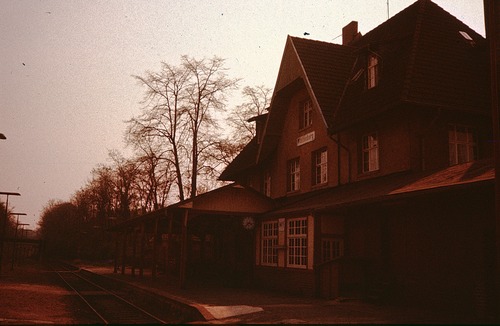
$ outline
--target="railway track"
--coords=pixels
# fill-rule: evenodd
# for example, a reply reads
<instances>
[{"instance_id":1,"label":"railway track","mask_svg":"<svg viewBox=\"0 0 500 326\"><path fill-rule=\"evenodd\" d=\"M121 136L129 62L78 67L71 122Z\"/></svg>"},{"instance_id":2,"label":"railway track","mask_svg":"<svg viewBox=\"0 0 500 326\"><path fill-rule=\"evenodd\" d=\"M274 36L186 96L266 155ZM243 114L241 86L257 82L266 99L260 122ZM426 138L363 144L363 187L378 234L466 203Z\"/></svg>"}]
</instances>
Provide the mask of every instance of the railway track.
<instances>
[{"instance_id":1,"label":"railway track","mask_svg":"<svg viewBox=\"0 0 500 326\"><path fill-rule=\"evenodd\" d=\"M56 273L68 288L81 298L81 299L96 315L100 323L107 324L163 324L173 322L164 320L156 314L145 310L123 296L105 288L82 274L78 268L61 262L51 264L52 270Z\"/></svg>"}]
</instances>

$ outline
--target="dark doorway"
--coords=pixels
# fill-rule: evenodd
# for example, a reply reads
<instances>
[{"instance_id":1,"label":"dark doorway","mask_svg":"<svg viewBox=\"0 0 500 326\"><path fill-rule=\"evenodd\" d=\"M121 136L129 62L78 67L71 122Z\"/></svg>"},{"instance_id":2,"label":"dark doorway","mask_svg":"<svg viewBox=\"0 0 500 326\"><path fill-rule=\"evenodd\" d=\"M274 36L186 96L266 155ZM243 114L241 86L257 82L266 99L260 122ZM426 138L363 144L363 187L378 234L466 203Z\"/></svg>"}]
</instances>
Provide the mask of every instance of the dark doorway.
<instances>
[{"instance_id":1,"label":"dark doorway","mask_svg":"<svg viewBox=\"0 0 500 326\"><path fill-rule=\"evenodd\" d=\"M230 216L204 215L199 215L190 219L188 228L189 232L188 275L189 283L196 284L210 284L219 285L230 287L237 287L246 286L251 283L252 277L254 254L253 238L254 236L253 231L245 230L242 226L240 217Z\"/></svg>"}]
</instances>

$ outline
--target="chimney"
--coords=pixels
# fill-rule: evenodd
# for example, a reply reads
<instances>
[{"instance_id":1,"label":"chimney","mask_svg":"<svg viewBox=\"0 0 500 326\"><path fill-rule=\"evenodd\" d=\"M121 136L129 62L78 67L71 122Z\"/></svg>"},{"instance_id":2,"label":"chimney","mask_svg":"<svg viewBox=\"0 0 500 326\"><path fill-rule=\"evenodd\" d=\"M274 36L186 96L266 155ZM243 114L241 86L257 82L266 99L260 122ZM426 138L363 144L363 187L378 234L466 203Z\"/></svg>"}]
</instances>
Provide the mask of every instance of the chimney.
<instances>
[{"instance_id":1,"label":"chimney","mask_svg":"<svg viewBox=\"0 0 500 326\"><path fill-rule=\"evenodd\" d=\"M351 21L349 24L342 28L342 45L347 45L349 44L356 39L357 39L360 34L358 31L358 22L356 21Z\"/></svg>"}]
</instances>

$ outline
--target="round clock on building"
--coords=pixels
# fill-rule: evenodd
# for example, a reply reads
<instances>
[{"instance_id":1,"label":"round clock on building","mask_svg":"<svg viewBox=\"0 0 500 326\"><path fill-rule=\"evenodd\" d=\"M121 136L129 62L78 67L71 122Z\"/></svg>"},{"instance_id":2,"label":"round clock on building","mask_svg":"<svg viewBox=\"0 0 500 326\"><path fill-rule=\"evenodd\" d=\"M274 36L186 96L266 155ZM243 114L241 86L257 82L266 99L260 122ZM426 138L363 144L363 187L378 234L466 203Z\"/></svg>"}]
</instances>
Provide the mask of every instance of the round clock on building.
<instances>
[{"instance_id":1,"label":"round clock on building","mask_svg":"<svg viewBox=\"0 0 500 326\"><path fill-rule=\"evenodd\" d=\"M243 218L242 223L243 227L248 230L252 230L255 226L255 221L253 217L248 216Z\"/></svg>"}]
</instances>

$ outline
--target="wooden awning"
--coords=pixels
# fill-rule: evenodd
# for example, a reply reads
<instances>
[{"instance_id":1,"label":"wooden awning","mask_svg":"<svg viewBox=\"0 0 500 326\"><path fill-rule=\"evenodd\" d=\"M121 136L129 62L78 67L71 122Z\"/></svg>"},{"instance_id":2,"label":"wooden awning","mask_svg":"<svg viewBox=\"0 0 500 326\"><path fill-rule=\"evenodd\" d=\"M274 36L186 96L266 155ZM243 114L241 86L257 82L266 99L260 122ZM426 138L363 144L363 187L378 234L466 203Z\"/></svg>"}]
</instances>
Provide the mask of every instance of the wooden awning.
<instances>
[{"instance_id":1,"label":"wooden awning","mask_svg":"<svg viewBox=\"0 0 500 326\"><path fill-rule=\"evenodd\" d=\"M249 215L266 213L274 208L274 204L273 200L250 188L234 183L229 185L218 188L190 199L185 200L169 206L167 209L187 209L194 212L203 213L207 213L225 215Z\"/></svg>"},{"instance_id":2,"label":"wooden awning","mask_svg":"<svg viewBox=\"0 0 500 326\"><path fill-rule=\"evenodd\" d=\"M234 183L213 190L190 199L179 202L149 213L126 220L108 229L110 231L115 231L153 221L156 219L167 217L167 213L182 210L186 210L196 213L204 213L218 215L227 215L238 216L253 215L265 213L273 209L274 205L273 200L250 188Z\"/></svg>"},{"instance_id":3,"label":"wooden awning","mask_svg":"<svg viewBox=\"0 0 500 326\"><path fill-rule=\"evenodd\" d=\"M418 173L405 172L387 176L360 181L336 187L324 189L302 195L282 199L277 204L277 208L270 212L264 216L272 216L288 214L309 213L316 211L330 211L336 209L376 203L391 200L395 200L457 189L471 189L487 184L492 185L495 175L495 171L492 160L483 160L457 165L434 171L426 171Z\"/></svg>"}]
</instances>

